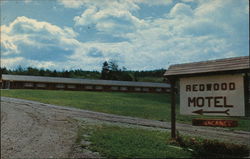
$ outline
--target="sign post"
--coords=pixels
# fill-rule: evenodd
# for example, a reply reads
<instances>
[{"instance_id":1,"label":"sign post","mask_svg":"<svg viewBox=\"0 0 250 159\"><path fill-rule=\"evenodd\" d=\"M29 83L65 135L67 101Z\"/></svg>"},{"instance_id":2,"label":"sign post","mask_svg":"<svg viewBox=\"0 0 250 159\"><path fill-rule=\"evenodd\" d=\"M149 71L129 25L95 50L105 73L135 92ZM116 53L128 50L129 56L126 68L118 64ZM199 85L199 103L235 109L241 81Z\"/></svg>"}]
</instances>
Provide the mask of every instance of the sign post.
<instances>
[{"instance_id":1,"label":"sign post","mask_svg":"<svg viewBox=\"0 0 250 159\"><path fill-rule=\"evenodd\" d=\"M171 135L172 139L176 139L176 98L175 83L176 83L174 79L171 79L170 84L171 82Z\"/></svg>"}]
</instances>

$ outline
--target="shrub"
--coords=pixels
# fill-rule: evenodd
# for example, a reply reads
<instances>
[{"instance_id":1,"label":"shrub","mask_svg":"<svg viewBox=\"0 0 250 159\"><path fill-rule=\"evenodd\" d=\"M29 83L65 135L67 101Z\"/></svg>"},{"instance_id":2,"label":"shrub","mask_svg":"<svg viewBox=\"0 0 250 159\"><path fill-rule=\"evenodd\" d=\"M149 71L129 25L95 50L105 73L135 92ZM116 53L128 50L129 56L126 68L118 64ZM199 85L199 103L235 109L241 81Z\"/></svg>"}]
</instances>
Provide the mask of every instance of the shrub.
<instances>
[{"instance_id":1,"label":"shrub","mask_svg":"<svg viewBox=\"0 0 250 159\"><path fill-rule=\"evenodd\" d=\"M231 158L240 157L244 157L249 155L249 148L245 145L241 145L214 140L206 140L208 139L202 140L198 140L195 138L184 138L178 135L174 143L172 140L172 143L181 147L194 150L193 151L193 156L196 157L217 157L221 158L228 157L226 158L233 157Z\"/></svg>"}]
</instances>

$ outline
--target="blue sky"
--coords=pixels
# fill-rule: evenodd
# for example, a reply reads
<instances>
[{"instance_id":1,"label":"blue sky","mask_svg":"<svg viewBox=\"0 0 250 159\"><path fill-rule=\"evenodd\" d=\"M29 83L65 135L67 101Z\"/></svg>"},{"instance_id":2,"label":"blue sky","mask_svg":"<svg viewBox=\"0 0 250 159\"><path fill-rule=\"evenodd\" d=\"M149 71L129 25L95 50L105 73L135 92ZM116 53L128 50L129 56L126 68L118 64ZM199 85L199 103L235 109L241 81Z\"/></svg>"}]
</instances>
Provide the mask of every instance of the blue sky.
<instances>
[{"instance_id":1,"label":"blue sky","mask_svg":"<svg viewBox=\"0 0 250 159\"><path fill-rule=\"evenodd\" d=\"M106 60L116 60L119 66L124 66L130 70L148 70L166 68L172 64L200 61L240 56L245 56L249 55L249 4L248 0L142 0L16 0L5 0L0 2L1 6L1 67L6 67L12 69L20 65L23 67L35 67L61 70L66 69L100 70L103 62Z\"/></svg>"}]
</instances>

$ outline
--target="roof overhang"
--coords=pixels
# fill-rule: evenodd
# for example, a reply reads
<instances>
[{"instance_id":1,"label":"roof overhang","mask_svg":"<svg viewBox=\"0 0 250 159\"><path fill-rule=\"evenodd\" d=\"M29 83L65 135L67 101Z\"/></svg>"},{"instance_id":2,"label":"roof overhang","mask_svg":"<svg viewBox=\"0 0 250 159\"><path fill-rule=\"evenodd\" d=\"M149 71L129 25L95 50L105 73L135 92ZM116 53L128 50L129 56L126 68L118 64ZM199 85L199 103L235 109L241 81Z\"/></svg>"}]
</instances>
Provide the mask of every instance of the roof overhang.
<instances>
[{"instance_id":1,"label":"roof overhang","mask_svg":"<svg viewBox=\"0 0 250 159\"><path fill-rule=\"evenodd\" d=\"M249 73L250 71L249 56L245 56L241 57L238 57L222 59L199 62L181 64L171 65L165 73L164 76L165 77L169 79L174 79L182 77L198 76L211 75L226 74L245 73Z\"/></svg>"}]
</instances>

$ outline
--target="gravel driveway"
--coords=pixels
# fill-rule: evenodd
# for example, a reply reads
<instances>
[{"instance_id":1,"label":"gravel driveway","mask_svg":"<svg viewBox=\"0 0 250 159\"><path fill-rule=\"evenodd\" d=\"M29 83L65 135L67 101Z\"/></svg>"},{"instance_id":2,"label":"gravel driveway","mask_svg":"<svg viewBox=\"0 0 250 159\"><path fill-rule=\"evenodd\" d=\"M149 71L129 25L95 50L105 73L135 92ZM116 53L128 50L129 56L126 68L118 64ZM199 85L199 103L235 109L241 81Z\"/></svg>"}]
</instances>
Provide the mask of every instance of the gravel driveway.
<instances>
[{"instance_id":1,"label":"gravel driveway","mask_svg":"<svg viewBox=\"0 0 250 159\"><path fill-rule=\"evenodd\" d=\"M1 158L65 158L74 156L81 157L101 157L96 153L92 153L91 151L87 151L79 156L73 154L72 148L75 142L77 134L77 123L75 119L91 119L103 122L114 123L121 125L131 125L143 127L151 127L158 128L164 131L170 131L170 123L152 120L121 116L82 110L73 108L58 106L20 99L1 97ZM222 128L200 127L196 127L186 124L177 124L177 128L180 133L195 136L202 136L208 138L215 138L236 143L246 144L250 146L250 132L240 131L231 131Z\"/></svg>"}]
</instances>

